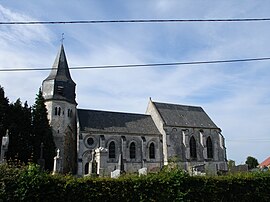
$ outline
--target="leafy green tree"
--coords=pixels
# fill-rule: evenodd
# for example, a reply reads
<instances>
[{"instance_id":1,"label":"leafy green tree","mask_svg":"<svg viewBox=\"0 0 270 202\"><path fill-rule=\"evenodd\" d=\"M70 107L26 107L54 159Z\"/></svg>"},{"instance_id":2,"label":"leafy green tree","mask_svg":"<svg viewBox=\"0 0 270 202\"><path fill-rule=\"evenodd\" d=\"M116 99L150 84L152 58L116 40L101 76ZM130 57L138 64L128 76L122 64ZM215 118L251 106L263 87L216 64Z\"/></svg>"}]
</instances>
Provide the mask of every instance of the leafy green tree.
<instances>
[{"instance_id":1,"label":"leafy green tree","mask_svg":"<svg viewBox=\"0 0 270 202\"><path fill-rule=\"evenodd\" d=\"M228 159L228 169L231 170L233 166L234 168L235 164L235 161L230 159L229 161Z\"/></svg>"},{"instance_id":2,"label":"leafy green tree","mask_svg":"<svg viewBox=\"0 0 270 202\"><path fill-rule=\"evenodd\" d=\"M33 159L35 163L40 158L40 154L41 150L40 147L42 142L44 146L43 158L45 159L45 168L49 170L52 170L53 166L53 161L55 154L55 146L54 142L51 128L49 124L49 121L47 117L47 110L45 106L45 101L42 95L41 89L39 89L39 93L38 93L36 98L35 103L33 106L32 114L33 116L32 122L33 130L32 139L32 143L34 150L34 152Z\"/></svg>"},{"instance_id":3,"label":"leafy green tree","mask_svg":"<svg viewBox=\"0 0 270 202\"><path fill-rule=\"evenodd\" d=\"M245 163L248 165L248 169L252 169L257 167L259 164L257 159L253 157L249 156L248 156Z\"/></svg>"}]
</instances>

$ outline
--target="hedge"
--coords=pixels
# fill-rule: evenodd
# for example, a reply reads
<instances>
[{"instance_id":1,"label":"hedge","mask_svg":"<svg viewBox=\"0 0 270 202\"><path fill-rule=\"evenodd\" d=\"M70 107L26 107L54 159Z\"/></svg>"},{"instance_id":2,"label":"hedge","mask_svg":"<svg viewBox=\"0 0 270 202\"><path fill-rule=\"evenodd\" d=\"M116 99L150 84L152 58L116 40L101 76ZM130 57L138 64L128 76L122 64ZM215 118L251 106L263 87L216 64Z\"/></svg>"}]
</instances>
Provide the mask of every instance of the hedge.
<instances>
[{"instance_id":1,"label":"hedge","mask_svg":"<svg viewBox=\"0 0 270 202\"><path fill-rule=\"evenodd\" d=\"M234 175L210 177L204 177L189 176L185 173L179 170L175 170L170 172L161 172L157 174L151 174L144 176L125 176L117 179L103 178L92 178L88 177L82 178L77 178L72 176L54 175L45 172L41 172L37 165L31 165L19 168L11 167L7 165L0 165L0 201L80 201L150 201L166 201L170 202L175 201L270 201L270 172L260 173L250 173L238 175Z\"/></svg>"}]
</instances>

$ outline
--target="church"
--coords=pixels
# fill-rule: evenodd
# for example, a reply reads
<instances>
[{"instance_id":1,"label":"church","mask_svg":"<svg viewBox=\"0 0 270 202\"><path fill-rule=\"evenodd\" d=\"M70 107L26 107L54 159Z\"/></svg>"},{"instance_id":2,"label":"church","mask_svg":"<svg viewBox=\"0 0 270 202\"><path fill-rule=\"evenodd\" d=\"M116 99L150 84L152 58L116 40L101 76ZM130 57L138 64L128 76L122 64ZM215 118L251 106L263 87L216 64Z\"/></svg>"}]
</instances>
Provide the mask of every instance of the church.
<instances>
[{"instance_id":1,"label":"church","mask_svg":"<svg viewBox=\"0 0 270 202\"><path fill-rule=\"evenodd\" d=\"M205 170L212 173L227 170L227 165L225 141L220 129L211 119L201 107L158 102L154 101L150 98L144 114L128 113L77 108L76 95L76 84L72 79L63 45L62 44L52 67L50 74L42 83L42 92L48 113L49 122L52 128L55 144L59 152L61 159L60 172L65 173L71 173L81 176L96 174L100 176L109 176L111 172L117 169L127 173L136 173L139 169L144 168L149 172L154 172L159 171L162 167L170 162L176 162L180 168L189 171L193 171L193 168L203 166Z\"/></svg>"}]
</instances>

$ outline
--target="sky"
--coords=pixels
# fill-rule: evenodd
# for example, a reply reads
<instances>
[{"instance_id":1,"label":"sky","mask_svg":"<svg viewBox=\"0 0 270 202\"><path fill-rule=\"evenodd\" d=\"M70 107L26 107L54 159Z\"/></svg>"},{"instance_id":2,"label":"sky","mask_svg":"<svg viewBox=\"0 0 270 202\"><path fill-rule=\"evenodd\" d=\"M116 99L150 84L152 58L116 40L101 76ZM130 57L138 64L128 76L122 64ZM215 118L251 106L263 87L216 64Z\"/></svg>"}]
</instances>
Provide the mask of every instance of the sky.
<instances>
[{"instance_id":1,"label":"sky","mask_svg":"<svg viewBox=\"0 0 270 202\"><path fill-rule=\"evenodd\" d=\"M188 105L201 106L222 131L226 141L228 159L236 160L236 164L244 163L248 156L254 156L260 163L269 156L270 138L270 60L252 62L213 64L162 66L155 67L71 70L71 75L76 84L76 97L79 108L139 113L145 113L150 96L153 101ZM178 23L130 23L98 24L10 25L0 25L0 69L21 68L32 68L51 67L61 44L61 37L64 32L64 45L69 67L112 65L181 62L223 60L270 57L270 20L262 22L200 22ZM54 0L38 1L33 0L23 1L10 0L0 2L0 22L17 21L63 21L86 20L121 20L144 19L218 19L251 18L269 18L270 1L264 0L228 0L224 1L204 0L113 0L86 0L74 1ZM19 72L0 72L0 83L11 103L19 99L32 105L43 80L48 76L49 71L21 71Z\"/></svg>"}]
</instances>

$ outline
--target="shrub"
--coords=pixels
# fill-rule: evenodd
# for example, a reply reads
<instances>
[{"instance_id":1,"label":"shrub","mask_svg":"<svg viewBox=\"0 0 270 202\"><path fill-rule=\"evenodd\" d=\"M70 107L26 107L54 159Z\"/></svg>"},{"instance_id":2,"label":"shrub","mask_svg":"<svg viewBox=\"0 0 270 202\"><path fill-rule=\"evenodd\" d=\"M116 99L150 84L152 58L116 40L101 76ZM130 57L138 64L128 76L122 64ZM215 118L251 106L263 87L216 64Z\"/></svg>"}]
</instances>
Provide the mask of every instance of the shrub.
<instances>
[{"instance_id":1,"label":"shrub","mask_svg":"<svg viewBox=\"0 0 270 202\"><path fill-rule=\"evenodd\" d=\"M37 165L31 164L20 168L11 167L5 164L0 166L0 198L4 201L270 201L270 172L260 173L253 173L223 176L207 177L203 177L190 176L181 170L171 169L170 172L164 171L157 174L151 174L144 176L127 175L117 179L103 178L92 178L88 177L82 178L78 178L68 175L53 175L41 171Z\"/></svg>"}]
</instances>

